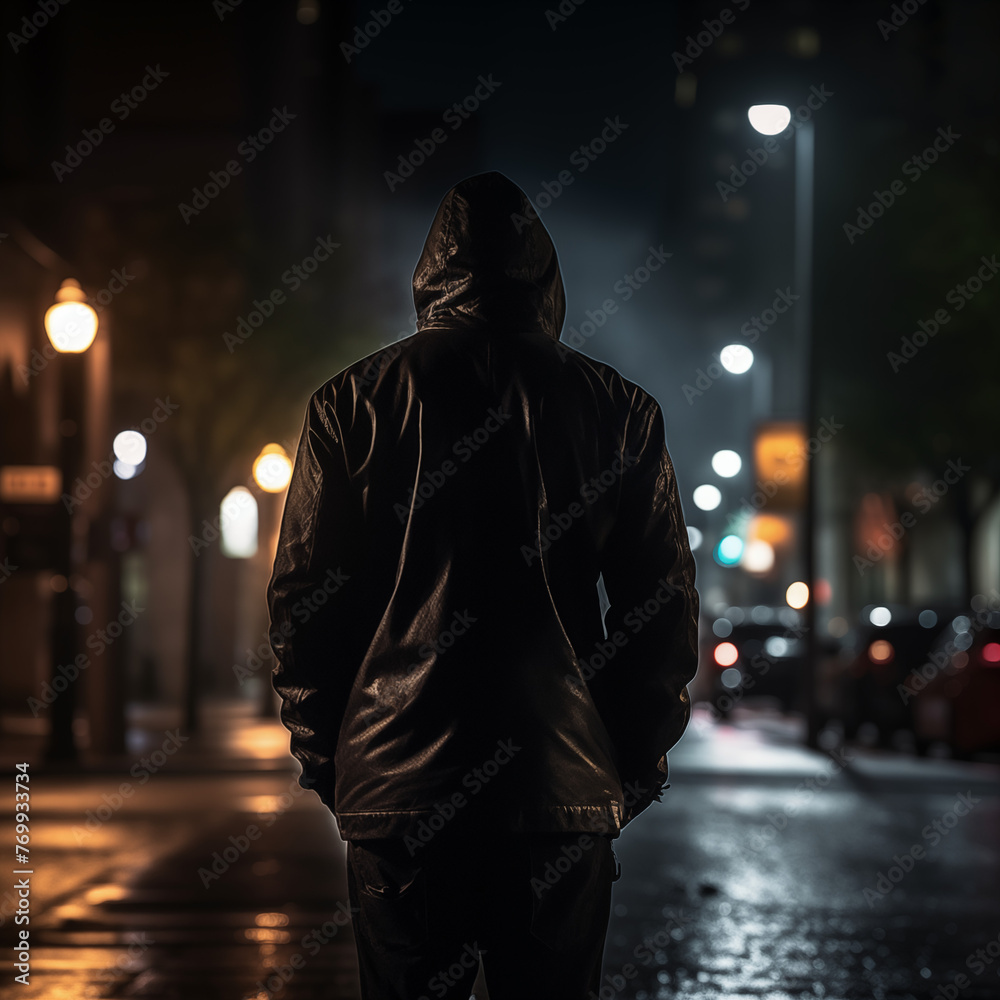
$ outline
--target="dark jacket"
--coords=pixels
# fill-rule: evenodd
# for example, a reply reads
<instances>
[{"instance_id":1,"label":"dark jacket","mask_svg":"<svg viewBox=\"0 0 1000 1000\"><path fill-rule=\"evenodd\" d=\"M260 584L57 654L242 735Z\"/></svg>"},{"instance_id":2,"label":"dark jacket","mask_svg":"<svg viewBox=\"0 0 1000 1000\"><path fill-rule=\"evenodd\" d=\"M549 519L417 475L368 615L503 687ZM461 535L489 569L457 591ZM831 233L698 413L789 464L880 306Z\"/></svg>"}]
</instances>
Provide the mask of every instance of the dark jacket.
<instances>
[{"instance_id":1,"label":"dark jacket","mask_svg":"<svg viewBox=\"0 0 1000 1000\"><path fill-rule=\"evenodd\" d=\"M351 365L315 391L308 403L285 505L268 596L276 688L302 778L333 809L345 840L415 834L464 815L486 816L496 827L535 831L605 830L611 835L658 796L666 774L665 752L680 738L691 714L686 687L696 671L698 603L694 567L656 399L613 369L558 342L566 309L555 247L522 191L500 173L468 178L448 192L436 214L412 280L418 332ZM597 581L602 576L611 605L603 622Z\"/></svg>"}]
</instances>

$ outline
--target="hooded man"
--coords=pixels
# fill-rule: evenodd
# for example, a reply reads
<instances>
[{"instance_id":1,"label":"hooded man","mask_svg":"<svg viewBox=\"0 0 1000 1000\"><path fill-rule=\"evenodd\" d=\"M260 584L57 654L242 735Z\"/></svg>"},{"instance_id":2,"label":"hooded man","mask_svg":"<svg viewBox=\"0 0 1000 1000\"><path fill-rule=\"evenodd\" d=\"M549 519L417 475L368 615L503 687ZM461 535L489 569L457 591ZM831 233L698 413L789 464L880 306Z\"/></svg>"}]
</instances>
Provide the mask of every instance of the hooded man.
<instances>
[{"instance_id":1,"label":"hooded man","mask_svg":"<svg viewBox=\"0 0 1000 1000\"><path fill-rule=\"evenodd\" d=\"M616 864L610 841L661 793L667 775L666 753L682 735L691 714L686 687L696 671L698 603L692 560L658 402L615 370L559 342L566 304L553 242L524 193L501 173L468 177L445 194L412 277L417 333L344 369L309 398L284 510L268 597L276 688L302 778L332 810L348 847L348 879L364 998L468 997L481 954L492 1000L530 996L579 1000L598 990ZM611 604L602 615L601 578Z\"/></svg>"}]
</instances>

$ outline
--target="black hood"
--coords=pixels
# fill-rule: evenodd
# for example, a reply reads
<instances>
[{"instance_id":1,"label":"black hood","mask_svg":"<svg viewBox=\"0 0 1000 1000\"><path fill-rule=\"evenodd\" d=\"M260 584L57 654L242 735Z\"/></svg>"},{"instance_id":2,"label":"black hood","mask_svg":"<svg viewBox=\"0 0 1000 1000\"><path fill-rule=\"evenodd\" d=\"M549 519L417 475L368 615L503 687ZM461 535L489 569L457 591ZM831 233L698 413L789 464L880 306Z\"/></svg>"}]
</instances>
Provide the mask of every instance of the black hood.
<instances>
[{"instance_id":1,"label":"black hood","mask_svg":"<svg viewBox=\"0 0 1000 1000\"><path fill-rule=\"evenodd\" d=\"M418 330L439 328L477 330L539 331L558 341L565 315L564 291L555 246L524 192L500 172L489 172L467 178L454 186L443 198L429 232L413 276L413 294Z\"/></svg>"}]
</instances>

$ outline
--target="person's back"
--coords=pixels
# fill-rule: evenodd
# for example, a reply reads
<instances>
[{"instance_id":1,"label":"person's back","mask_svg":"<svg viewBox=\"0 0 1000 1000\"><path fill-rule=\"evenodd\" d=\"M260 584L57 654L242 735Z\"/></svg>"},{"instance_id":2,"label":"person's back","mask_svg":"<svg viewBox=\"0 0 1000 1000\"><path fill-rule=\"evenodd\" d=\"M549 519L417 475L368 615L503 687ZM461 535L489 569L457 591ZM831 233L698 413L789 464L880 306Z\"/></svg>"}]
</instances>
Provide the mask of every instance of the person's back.
<instances>
[{"instance_id":1,"label":"person's back","mask_svg":"<svg viewBox=\"0 0 1000 1000\"><path fill-rule=\"evenodd\" d=\"M579 969L565 996L576 996L594 977L593 952L607 925L610 839L657 796L666 775L664 754L682 734L689 712L685 686L697 668L697 604L693 566L656 400L614 370L559 343L565 304L555 249L521 190L498 173L468 178L449 192L439 209L414 275L417 334L346 369L318 389L309 402L268 592L278 692L304 777L330 806L354 854L352 887L362 911L359 945L366 996L420 995L433 989L417 980L458 941L424 941L425 962L405 986L373 958L366 972L365 939L399 937L382 916L366 920L364 910L403 890L426 865L443 884L441 844L455 845L459 830L490 838L498 869L507 871L498 844L522 844L529 901L524 931L552 948L553 984ZM538 884L545 871L537 844L583 843L589 834L605 835L558 885ZM572 928L573 891L592 912L583 949L556 925ZM611 605L603 621L597 583L602 574ZM492 996L500 983L491 954L486 963Z\"/></svg>"}]
</instances>

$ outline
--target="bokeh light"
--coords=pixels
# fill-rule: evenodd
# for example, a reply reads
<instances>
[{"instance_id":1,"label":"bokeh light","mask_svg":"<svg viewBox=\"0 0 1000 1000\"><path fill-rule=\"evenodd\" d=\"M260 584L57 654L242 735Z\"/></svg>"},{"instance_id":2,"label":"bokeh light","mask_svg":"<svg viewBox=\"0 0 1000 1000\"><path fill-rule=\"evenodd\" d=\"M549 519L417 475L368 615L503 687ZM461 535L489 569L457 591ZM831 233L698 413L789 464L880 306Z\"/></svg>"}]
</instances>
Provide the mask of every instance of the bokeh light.
<instances>
[{"instance_id":1,"label":"bokeh light","mask_svg":"<svg viewBox=\"0 0 1000 1000\"><path fill-rule=\"evenodd\" d=\"M754 357L752 351L744 345L733 344L725 346L720 353L720 362L727 371L734 374L742 374L749 370L753 363Z\"/></svg>"},{"instance_id":2,"label":"bokeh light","mask_svg":"<svg viewBox=\"0 0 1000 1000\"><path fill-rule=\"evenodd\" d=\"M720 450L713 455L711 462L713 470L720 476L726 478L730 478L738 474L742 466L742 460L737 452L730 450Z\"/></svg>"},{"instance_id":3,"label":"bokeh light","mask_svg":"<svg viewBox=\"0 0 1000 1000\"><path fill-rule=\"evenodd\" d=\"M785 130L790 123L791 113L787 106L775 104L762 104L749 107L747 114L751 125L758 132L765 135L775 135Z\"/></svg>"},{"instance_id":4,"label":"bokeh light","mask_svg":"<svg viewBox=\"0 0 1000 1000\"><path fill-rule=\"evenodd\" d=\"M696 488L693 493L693 499L696 506L701 510L710 511L716 509L721 502L722 496L721 491L713 485L705 484Z\"/></svg>"},{"instance_id":5,"label":"bokeh light","mask_svg":"<svg viewBox=\"0 0 1000 1000\"><path fill-rule=\"evenodd\" d=\"M791 608L798 609L805 607L809 599L809 588L804 582L798 581L791 584L787 589L785 595L786 602Z\"/></svg>"},{"instance_id":6,"label":"bokeh light","mask_svg":"<svg viewBox=\"0 0 1000 1000\"><path fill-rule=\"evenodd\" d=\"M873 608L869 615L869 621L874 625L878 627L883 627L889 624L893 618L888 608L881 606Z\"/></svg>"},{"instance_id":7,"label":"bokeh light","mask_svg":"<svg viewBox=\"0 0 1000 1000\"><path fill-rule=\"evenodd\" d=\"M727 667L733 665L738 659L739 655L736 646L730 642L724 642L717 645L714 652L714 658L716 663L720 666Z\"/></svg>"}]
</instances>

